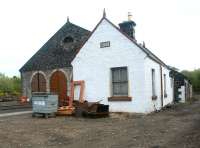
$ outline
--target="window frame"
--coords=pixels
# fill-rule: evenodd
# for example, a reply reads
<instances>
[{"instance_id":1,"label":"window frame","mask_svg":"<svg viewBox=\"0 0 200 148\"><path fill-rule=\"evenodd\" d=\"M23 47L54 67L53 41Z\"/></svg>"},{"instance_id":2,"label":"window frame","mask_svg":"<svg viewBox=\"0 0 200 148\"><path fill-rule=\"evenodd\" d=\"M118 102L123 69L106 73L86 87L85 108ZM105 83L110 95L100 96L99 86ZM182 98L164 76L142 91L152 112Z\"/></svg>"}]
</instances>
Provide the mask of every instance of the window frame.
<instances>
[{"instance_id":1,"label":"window frame","mask_svg":"<svg viewBox=\"0 0 200 148\"><path fill-rule=\"evenodd\" d=\"M74 38L71 36L67 36L63 39L63 43L66 44L73 43L74 42Z\"/></svg>"},{"instance_id":2,"label":"window frame","mask_svg":"<svg viewBox=\"0 0 200 148\"><path fill-rule=\"evenodd\" d=\"M110 47L110 41L103 41L105 42L100 42L100 48L103 48Z\"/></svg>"},{"instance_id":3,"label":"window frame","mask_svg":"<svg viewBox=\"0 0 200 148\"><path fill-rule=\"evenodd\" d=\"M113 93L111 93L113 97L123 97L121 96L126 97L129 95L128 84L129 86L128 81L128 68L125 66L121 67L117 67L111 68L111 92ZM126 93L122 93L122 89L120 88L123 86L120 86L119 93L115 93L114 90L114 84L118 84L121 85L125 84L127 87ZM120 71L119 72L119 79L118 81L114 80L113 81L114 70ZM122 78L121 74L123 70L124 68L126 72L126 80L122 80Z\"/></svg>"}]
</instances>

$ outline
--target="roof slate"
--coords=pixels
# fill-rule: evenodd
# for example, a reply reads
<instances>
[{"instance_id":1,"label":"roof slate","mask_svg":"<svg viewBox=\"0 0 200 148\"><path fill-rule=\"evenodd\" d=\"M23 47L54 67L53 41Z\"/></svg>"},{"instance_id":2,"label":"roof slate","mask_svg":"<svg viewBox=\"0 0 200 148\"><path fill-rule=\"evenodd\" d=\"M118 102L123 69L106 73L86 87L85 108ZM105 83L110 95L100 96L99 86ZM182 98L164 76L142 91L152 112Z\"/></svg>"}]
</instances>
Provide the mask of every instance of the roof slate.
<instances>
[{"instance_id":1,"label":"roof slate","mask_svg":"<svg viewBox=\"0 0 200 148\"><path fill-rule=\"evenodd\" d=\"M91 32L74 24L68 21L67 23L62 26L60 30L59 30L41 47L25 64L20 70L20 72L30 71L41 70L47 70L51 69L67 67L71 67L71 62L77 53L82 44L85 42L88 37L90 33ZM66 37L70 37L73 38L73 42L68 43L64 42L63 42Z\"/></svg>"}]
</instances>

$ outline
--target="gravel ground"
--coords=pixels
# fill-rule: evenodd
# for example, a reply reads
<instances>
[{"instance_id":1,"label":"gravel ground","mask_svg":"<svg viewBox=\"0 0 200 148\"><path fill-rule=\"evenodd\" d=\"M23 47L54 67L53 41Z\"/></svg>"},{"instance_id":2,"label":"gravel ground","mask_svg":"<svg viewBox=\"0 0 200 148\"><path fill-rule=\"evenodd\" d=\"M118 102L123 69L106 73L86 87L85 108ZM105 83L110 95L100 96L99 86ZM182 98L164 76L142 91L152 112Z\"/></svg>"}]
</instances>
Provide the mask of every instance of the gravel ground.
<instances>
[{"instance_id":1,"label":"gravel ground","mask_svg":"<svg viewBox=\"0 0 200 148\"><path fill-rule=\"evenodd\" d=\"M200 148L200 101L196 101L191 103L175 105L160 112L147 115L131 114L111 114L111 116L107 118L95 119L90 119L70 117L59 117L46 119L42 118L32 118L31 114L0 118L0 147L5 148L44 148L48 147L53 148L126 148Z\"/></svg>"}]
</instances>

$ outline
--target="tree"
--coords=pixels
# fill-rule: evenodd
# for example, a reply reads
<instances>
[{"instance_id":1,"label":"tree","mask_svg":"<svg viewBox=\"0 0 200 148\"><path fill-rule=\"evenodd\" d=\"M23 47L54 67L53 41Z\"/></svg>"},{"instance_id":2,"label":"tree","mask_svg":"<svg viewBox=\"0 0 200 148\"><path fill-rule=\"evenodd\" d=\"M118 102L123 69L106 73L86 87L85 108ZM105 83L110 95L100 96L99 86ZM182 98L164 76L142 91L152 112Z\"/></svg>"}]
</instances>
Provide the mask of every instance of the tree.
<instances>
[{"instance_id":1,"label":"tree","mask_svg":"<svg viewBox=\"0 0 200 148\"><path fill-rule=\"evenodd\" d=\"M187 77L188 77L188 78L191 82L193 87L193 91L196 92L200 92L200 69L195 69L197 70L189 71L185 70L181 72Z\"/></svg>"},{"instance_id":2,"label":"tree","mask_svg":"<svg viewBox=\"0 0 200 148\"><path fill-rule=\"evenodd\" d=\"M0 73L0 96L4 95L9 94L19 95L20 94L21 86L21 79L19 77L15 76L12 78L9 77L2 73Z\"/></svg>"}]
</instances>

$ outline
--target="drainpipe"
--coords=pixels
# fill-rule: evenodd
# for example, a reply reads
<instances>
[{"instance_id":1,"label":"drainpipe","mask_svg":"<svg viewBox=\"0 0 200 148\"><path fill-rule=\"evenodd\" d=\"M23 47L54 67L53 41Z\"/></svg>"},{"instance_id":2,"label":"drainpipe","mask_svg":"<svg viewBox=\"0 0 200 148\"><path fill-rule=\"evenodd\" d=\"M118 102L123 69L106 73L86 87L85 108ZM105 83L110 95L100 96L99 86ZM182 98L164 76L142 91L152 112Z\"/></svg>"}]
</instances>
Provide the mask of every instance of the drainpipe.
<instances>
[{"instance_id":1,"label":"drainpipe","mask_svg":"<svg viewBox=\"0 0 200 148\"><path fill-rule=\"evenodd\" d=\"M162 74L162 66L160 64L160 73L161 87L161 107L163 107L163 82L162 79L163 81Z\"/></svg>"}]
</instances>

